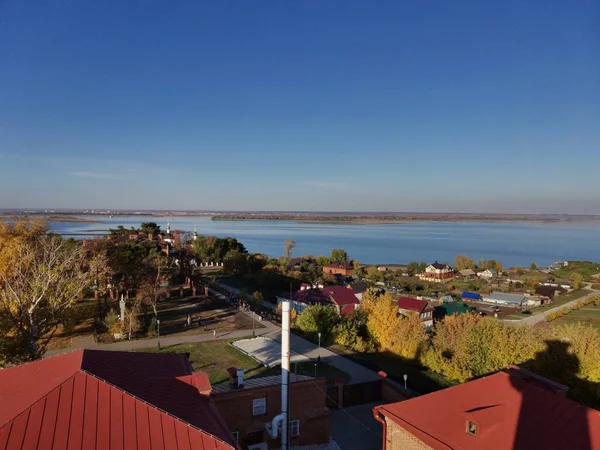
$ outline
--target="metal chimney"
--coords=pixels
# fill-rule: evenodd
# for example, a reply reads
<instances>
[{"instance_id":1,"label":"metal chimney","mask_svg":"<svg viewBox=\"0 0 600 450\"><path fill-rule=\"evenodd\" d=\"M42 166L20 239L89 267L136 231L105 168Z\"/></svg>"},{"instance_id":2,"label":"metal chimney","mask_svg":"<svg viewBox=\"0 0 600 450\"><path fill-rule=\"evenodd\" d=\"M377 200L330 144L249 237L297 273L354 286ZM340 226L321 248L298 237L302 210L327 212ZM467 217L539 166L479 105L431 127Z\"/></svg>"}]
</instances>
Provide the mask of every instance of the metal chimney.
<instances>
[{"instance_id":1,"label":"metal chimney","mask_svg":"<svg viewBox=\"0 0 600 450\"><path fill-rule=\"evenodd\" d=\"M281 450L288 450L288 430L289 408L289 388L290 366L290 301L282 301L282 334L281 345L282 354L281 365L282 369L281 374L281 413L277 415L272 419L271 423L265 424L267 431L272 439L276 439L280 429L281 431Z\"/></svg>"},{"instance_id":2,"label":"metal chimney","mask_svg":"<svg viewBox=\"0 0 600 450\"><path fill-rule=\"evenodd\" d=\"M284 301L282 308L282 338L281 342L282 358L281 365L282 369L281 376L281 406L283 418L281 426L281 450L288 450L288 431L289 409L289 405L288 401L289 397L290 358L290 302Z\"/></svg>"}]
</instances>

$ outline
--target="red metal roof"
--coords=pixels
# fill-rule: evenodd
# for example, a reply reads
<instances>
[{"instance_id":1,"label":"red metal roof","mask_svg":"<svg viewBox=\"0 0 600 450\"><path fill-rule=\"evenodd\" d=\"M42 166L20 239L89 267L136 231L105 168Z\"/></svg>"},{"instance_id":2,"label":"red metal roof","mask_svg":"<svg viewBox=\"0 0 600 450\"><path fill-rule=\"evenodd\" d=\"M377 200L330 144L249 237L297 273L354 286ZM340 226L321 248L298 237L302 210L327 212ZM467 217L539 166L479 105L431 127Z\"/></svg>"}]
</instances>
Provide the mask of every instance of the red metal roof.
<instances>
[{"instance_id":1,"label":"red metal roof","mask_svg":"<svg viewBox=\"0 0 600 450\"><path fill-rule=\"evenodd\" d=\"M400 309L408 310L420 313L424 311L427 307L428 303L427 301L417 299L408 297L399 297L397 304Z\"/></svg>"},{"instance_id":2,"label":"red metal roof","mask_svg":"<svg viewBox=\"0 0 600 450\"><path fill-rule=\"evenodd\" d=\"M0 371L0 449L120 449L124 450L135 449L235 449L231 434L210 398L200 393L207 389L205 376L193 373L186 355L133 353L84 350L38 361Z\"/></svg>"},{"instance_id":3,"label":"red metal roof","mask_svg":"<svg viewBox=\"0 0 600 450\"><path fill-rule=\"evenodd\" d=\"M344 307L350 305L360 304L360 302L356 296L353 289L342 286L328 286L321 288L316 288L300 290L293 293L293 300L296 301L309 304L328 302L330 300L340 307ZM343 309L343 311L350 311L347 309Z\"/></svg>"},{"instance_id":4,"label":"red metal roof","mask_svg":"<svg viewBox=\"0 0 600 450\"><path fill-rule=\"evenodd\" d=\"M542 448L547 449L600 449L600 412L586 407L519 377L500 372L493 375L406 401L375 407L374 412L382 414L434 449L507 449L511 448L526 449ZM466 431L467 420L477 424L477 436L471 436Z\"/></svg>"}]
</instances>

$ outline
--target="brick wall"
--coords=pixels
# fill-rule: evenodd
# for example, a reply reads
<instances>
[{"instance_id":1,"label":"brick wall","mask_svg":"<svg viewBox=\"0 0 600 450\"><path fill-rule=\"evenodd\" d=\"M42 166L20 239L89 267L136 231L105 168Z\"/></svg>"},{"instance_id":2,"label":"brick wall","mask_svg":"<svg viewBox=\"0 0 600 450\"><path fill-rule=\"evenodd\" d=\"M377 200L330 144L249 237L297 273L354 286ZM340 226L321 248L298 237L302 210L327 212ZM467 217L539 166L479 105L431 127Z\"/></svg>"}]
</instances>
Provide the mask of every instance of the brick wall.
<instances>
[{"instance_id":1,"label":"brick wall","mask_svg":"<svg viewBox=\"0 0 600 450\"><path fill-rule=\"evenodd\" d=\"M432 448L424 443L404 429L399 426L394 422L386 418L387 430L386 435L386 450L427 450Z\"/></svg>"},{"instance_id":2,"label":"brick wall","mask_svg":"<svg viewBox=\"0 0 600 450\"><path fill-rule=\"evenodd\" d=\"M232 432L238 431L240 445L244 445L257 442L248 442L248 434L262 432L263 442L268 442L270 448L280 448L280 440L271 440L265 430L265 424L271 422L274 416L281 412L281 386L276 384L271 386L248 389L244 388L230 392L213 394L212 397L224 419ZM329 439L329 410L326 406L326 388L325 379L319 378L314 380L293 382L290 386L290 420L300 420L300 435L290 440L291 445L309 445L326 443ZM261 416L253 416L252 406L253 400L259 398L266 398L266 414Z\"/></svg>"}]
</instances>

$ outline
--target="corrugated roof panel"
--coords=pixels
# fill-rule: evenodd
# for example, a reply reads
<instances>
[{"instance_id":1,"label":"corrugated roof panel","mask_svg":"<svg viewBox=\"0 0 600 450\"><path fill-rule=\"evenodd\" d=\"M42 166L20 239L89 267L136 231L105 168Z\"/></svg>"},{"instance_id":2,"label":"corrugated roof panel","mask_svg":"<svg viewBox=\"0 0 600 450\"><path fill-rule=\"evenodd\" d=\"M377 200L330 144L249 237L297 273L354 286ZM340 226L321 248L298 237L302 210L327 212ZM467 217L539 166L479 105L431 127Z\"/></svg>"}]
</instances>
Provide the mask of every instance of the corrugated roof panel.
<instances>
[{"instance_id":1,"label":"corrugated roof panel","mask_svg":"<svg viewBox=\"0 0 600 450\"><path fill-rule=\"evenodd\" d=\"M163 432L163 438L166 449L172 449L177 448L177 442L174 423L173 419L166 415L162 415L161 417Z\"/></svg>"},{"instance_id":2,"label":"corrugated roof panel","mask_svg":"<svg viewBox=\"0 0 600 450\"><path fill-rule=\"evenodd\" d=\"M177 442L177 446L178 450L191 450L189 436L188 432L189 426L179 421L175 421L175 426Z\"/></svg>"},{"instance_id":3,"label":"corrugated roof panel","mask_svg":"<svg viewBox=\"0 0 600 450\"><path fill-rule=\"evenodd\" d=\"M191 447L192 449L196 449L211 448L207 446L205 448L204 444L205 440L204 439L204 435L200 433L194 432L194 430L190 430L189 436L190 438Z\"/></svg>"},{"instance_id":4,"label":"corrugated roof panel","mask_svg":"<svg viewBox=\"0 0 600 450\"><path fill-rule=\"evenodd\" d=\"M46 397L43 421L39 439L38 450L48 450L53 448L57 450L66 448L67 437L69 422L69 417L64 415L59 415L59 410L64 409L70 413L71 405L71 396L69 395L67 400L63 399L61 404L58 403L62 396L61 391L65 391L64 397L68 393L72 393L72 388L74 381L72 377L59 387L50 392ZM62 431L62 440L56 442L58 445L54 446L55 436L61 436Z\"/></svg>"},{"instance_id":5,"label":"corrugated roof panel","mask_svg":"<svg viewBox=\"0 0 600 450\"><path fill-rule=\"evenodd\" d=\"M97 422L97 450L108 449L110 448L110 395L111 387L104 383L99 383L98 388Z\"/></svg>"},{"instance_id":6,"label":"corrugated roof panel","mask_svg":"<svg viewBox=\"0 0 600 450\"><path fill-rule=\"evenodd\" d=\"M30 414L28 423L27 430L23 444L23 449L33 449L37 448L38 440L44 415L45 399L42 399L34 404L30 410Z\"/></svg>"},{"instance_id":7,"label":"corrugated roof panel","mask_svg":"<svg viewBox=\"0 0 600 450\"><path fill-rule=\"evenodd\" d=\"M148 413L148 408L141 402L135 402L135 414L136 420L137 438L138 448L143 449L151 449L149 424Z\"/></svg>"},{"instance_id":8,"label":"corrugated roof panel","mask_svg":"<svg viewBox=\"0 0 600 450\"><path fill-rule=\"evenodd\" d=\"M0 428L0 448L6 448L9 439L12 423L13 422L11 422Z\"/></svg>"},{"instance_id":9,"label":"corrugated roof panel","mask_svg":"<svg viewBox=\"0 0 600 450\"><path fill-rule=\"evenodd\" d=\"M124 446L126 449L133 448L138 448L136 435L138 431L137 430L135 400L133 397L124 394L123 399L123 418Z\"/></svg>"},{"instance_id":10,"label":"corrugated roof panel","mask_svg":"<svg viewBox=\"0 0 600 450\"><path fill-rule=\"evenodd\" d=\"M6 450L22 450L22 445L27 427L27 423L29 418L29 409L16 417L13 422L11 431Z\"/></svg>"},{"instance_id":11,"label":"corrugated roof panel","mask_svg":"<svg viewBox=\"0 0 600 450\"><path fill-rule=\"evenodd\" d=\"M123 450L123 421L122 394L119 390L112 388L110 392L110 450Z\"/></svg>"},{"instance_id":12,"label":"corrugated roof panel","mask_svg":"<svg viewBox=\"0 0 600 450\"><path fill-rule=\"evenodd\" d=\"M82 444L83 426L83 422L85 410L86 376L81 373L75 374L72 395L70 418L70 425L68 429L68 450L80 450ZM69 413L60 411L60 419L63 414L69 419Z\"/></svg>"},{"instance_id":13,"label":"corrugated roof panel","mask_svg":"<svg viewBox=\"0 0 600 450\"><path fill-rule=\"evenodd\" d=\"M149 422L151 443L152 445L152 450L165 450L165 445L163 440L163 436L161 420L161 415L157 409L151 408L147 408Z\"/></svg>"},{"instance_id":14,"label":"corrugated roof panel","mask_svg":"<svg viewBox=\"0 0 600 450\"><path fill-rule=\"evenodd\" d=\"M98 380L89 376L87 377L86 387L84 413L83 424L83 431L82 450L96 450L97 418Z\"/></svg>"}]
</instances>

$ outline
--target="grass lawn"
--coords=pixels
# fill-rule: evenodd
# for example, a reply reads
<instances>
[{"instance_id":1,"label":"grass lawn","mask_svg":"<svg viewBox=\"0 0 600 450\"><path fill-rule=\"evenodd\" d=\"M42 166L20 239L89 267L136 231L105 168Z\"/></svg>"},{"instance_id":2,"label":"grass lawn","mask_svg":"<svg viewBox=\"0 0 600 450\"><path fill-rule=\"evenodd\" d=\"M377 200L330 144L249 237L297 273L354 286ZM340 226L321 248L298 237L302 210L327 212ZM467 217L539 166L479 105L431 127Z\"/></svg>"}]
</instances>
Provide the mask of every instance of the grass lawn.
<instances>
[{"instance_id":1,"label":"grass lawn","mask_svg":"<svg viewBox=\"0 0 600 450\"><path fill-rule=\"evenodd\" d=\"M600 273L600 263L596 263L587 261L569 261L568 266L562 268L551 273L554 275L561 278L569 279L573 273L578 273L582 275L585 281L590 281L590 276L595 274Z\"/></svg>"},{"instance_id":2,"label":"grass lawn","mask_svg":"<svg viewBox=\"0 0 600 450\"><path fill-rule=\"evenodd\" d=\"M529 310L534 314L538 314L553 308L559 307L573 300L577 299L586 295L592 292L592 291L585 289L580 289L564 295L556 296L551 304L532 308ZM527 317L527 315L522 315L521 319Z\"/></svg>"},{"instance_id":3,"label":"grass lawn","mask_svg":"<svg viewBox=\"0 0 600 450\"><path fill-rule=\"evenodd\" d=\"M259 286L256 281L252 276L234 276L230 277L225 277L217 278L216 281L237 289L245 289L246 293L250 296L253 292L258 291L262 293L265 300L268 300L280 294L285 291L280 288L268 286Z\"/></svg>"},{"instance_id":4,"label":"grass lawn","mask_svg":"<svg viewBox=\"0 0 600 450\"><path fill-rule=\"evenodd\" d=\"M154 347L140 350L140 352L163 353L190 353L189 359L195 371L202 370L208 374L211 384L226 382L229 378L226 368L233 367L245 369L245 378L251 378L277 375L281 375L281 366L268 368L264 366L235 348L226 341L220 340L187 344L180 344L164 348L159 351ZM328 385L333 385L335 378L342 377L348 382L351 378L348 374L326 363L322 362L317 365L317 377L326 377ZM300 374L314 376L315 372L314 362L303 362L297 364L291 363L291 371Z\"/></svg>"},{"instance_id":5,"label":"grass lawn","mask_svg":"<svg viewBox=\"0 0 600 450\"><path fill-rule=\"evenodd\" d=\"M189 359L195 371L202 370L208 374L211 384L215 384L228 381L229 377L226 369L230 367L243 368L248 378L261 375L269 369L250 357L241 352L232 346L227 341L221 340L218 341L203 342L188 344L179 344L163 348L159 351L155 347L138 350L141 352L164 353L190 353Z\"/></svg>"}]
</instances>

